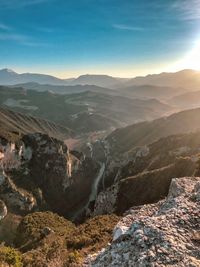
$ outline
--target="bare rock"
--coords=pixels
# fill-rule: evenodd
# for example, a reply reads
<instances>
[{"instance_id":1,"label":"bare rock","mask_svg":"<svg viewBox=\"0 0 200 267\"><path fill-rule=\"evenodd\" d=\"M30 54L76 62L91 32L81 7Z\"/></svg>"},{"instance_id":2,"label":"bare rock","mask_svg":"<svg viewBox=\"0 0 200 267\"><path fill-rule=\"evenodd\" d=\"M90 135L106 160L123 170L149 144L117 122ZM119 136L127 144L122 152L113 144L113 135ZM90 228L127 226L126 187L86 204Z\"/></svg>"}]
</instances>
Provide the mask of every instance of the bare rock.
<instances>
[{"instance_id":1,"label":"bare rock","mask_svg":"<svg viewBox=\"0 0 200 267\"><path fill-rule=\"evenodd\" d=\"M6 217L7 213L7 208L5 204L1 199L0 201L0 221L4 218Z\"/></svg>"},{"instance_id":2,"label":"bare rock","mask_svg":"<svg viewBox=\"0 0 200 267\"><path fill-rule=\"evenodd\" d=\"M54 233L54 232L50 227L47 227L43 228L41 232L42 236L46 237L47 236L52 233Z\"/></svg>"},{"instance_id":3,"label":"bare rock","mask_svg":"<svg viewBox=\"0 0 200 267\"><path fill-rule=\"evenodd\" d=\"M136 266L175 266L179 267L200 266L199 236L200 230L200 212L199 189L200 177L186 177L172 180L170 187L169 193L167 198L155 204L146 205L132 208L127 213L117 225L115 229L112 243L99 253L95 258L91 258L91 262L87 266Z\"/></svg>"}]
</instances>

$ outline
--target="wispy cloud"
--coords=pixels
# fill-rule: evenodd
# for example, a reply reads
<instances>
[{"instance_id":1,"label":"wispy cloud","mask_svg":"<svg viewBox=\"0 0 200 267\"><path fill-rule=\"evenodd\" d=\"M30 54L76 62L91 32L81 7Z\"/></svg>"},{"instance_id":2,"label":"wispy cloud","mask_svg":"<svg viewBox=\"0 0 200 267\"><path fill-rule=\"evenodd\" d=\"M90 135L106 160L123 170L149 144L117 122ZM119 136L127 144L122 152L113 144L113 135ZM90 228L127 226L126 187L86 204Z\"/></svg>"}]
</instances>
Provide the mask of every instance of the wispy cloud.
<instances>
[{"instance_id":1,"label":"wispy cloud","mask_svg":"<svg viewBox=\"0 0 200 267\"><path fill-rule=\"evenodd\" d=\"M48 43L44 43L35 41L25 41L20 43L23 44L21 45L32 47L51 47L52 45Z\"/></svg>"},{"instance_id":2,"label":"wispy cloud","mask_svg":"<svg viewBox=\"0 0 200 267\"><path fill-rule=\"evenodd\" d=\"M23 42L27 40L27 37L24 35L17 34L13 33L0 33L0 40L5 41L10 40L19 42Z\"/></svg>"},{"instance_id":3,"label":"wispy cloud","mask_svg":"<svg viewBox=\"0 0 200 267\"><path fill-rule=\"evenodd\" d=\"M180 19L185 20L200 20L200 0L176 0L172 5L172 9L178 10L180 13Z\"/></svg>"},{"instance_id":4,"label":"wispy cloud","mask_svg":"<svg viewBox=\"0 0 200 267\"><path fill-rule=\"evenodd\" d=\"M14 29L9 26L5 24L0 22L0 41L7 41L14 42L14 43L26 46L35 47L45 47L50 46L49 44L40 42L41 41L36 40L32 37L27 35L18 33L14 31Z\"/></svg>"},{"instance_id":5,"label":"wispy cloud","mask_svg":"<svg viewBox=\"0 0 200 267\"><path fill-rule=\"evenodd\" d=\"M128 25L122 24L115 24L114 23L113 28L120 30L135 31L143 31L144 29L145 28Z\"/></svg>"},{"instance_id":6,"label":"wispy cloud","mask_svg":"<svg viewBox=\"0 0 200 267\"><path fill-rule=\"evenodd\" d=\"M1 0L0 3L0 9L8 9L19 8L32 5L40 4L42 3L52 1L50 0L19 0L21 1L17 0Z\"/></svg>"},{"instance_id":7,"label":"wispy cloud","mask_svg":"<svg viewBox=\"0 0 200 267\"><path fill-rule=\"evenodd\" d=\"M8 31L11 30L11 27L3 23L0 23L0 30Z\"/></svg>"},{"instance_id":8,"label":"wispy cloud","mask_svg":"<svg viewBox=\"0 0 200 267\"><path fill-rule=\"evenodd\" d=\"M26 46L35 47L46 47L50 45L46 43L38 42L38 41L33 39L28 36L14 33L0 33L0 40L3 41L12 41L18 44Z\"/></svg>"}]
</instances>

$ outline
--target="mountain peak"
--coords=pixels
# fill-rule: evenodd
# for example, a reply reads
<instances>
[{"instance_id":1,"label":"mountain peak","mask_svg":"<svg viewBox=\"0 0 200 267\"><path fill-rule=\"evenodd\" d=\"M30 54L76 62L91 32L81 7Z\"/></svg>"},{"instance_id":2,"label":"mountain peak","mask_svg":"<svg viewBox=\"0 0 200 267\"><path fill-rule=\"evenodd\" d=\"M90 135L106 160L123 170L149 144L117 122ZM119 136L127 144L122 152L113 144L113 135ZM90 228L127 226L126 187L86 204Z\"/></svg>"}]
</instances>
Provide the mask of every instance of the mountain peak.
<instances>
[{"instance_id":1,"label":"mountain peak","mask_svg":"<svg viewBox=\"0 0 200 267\"><path fill-rule=\"evenodd\" d=\"M0 70L1 72L8 73L17 73L12 70L13 69L6 68L4 68Z\"/></svg>"}]
</instances>

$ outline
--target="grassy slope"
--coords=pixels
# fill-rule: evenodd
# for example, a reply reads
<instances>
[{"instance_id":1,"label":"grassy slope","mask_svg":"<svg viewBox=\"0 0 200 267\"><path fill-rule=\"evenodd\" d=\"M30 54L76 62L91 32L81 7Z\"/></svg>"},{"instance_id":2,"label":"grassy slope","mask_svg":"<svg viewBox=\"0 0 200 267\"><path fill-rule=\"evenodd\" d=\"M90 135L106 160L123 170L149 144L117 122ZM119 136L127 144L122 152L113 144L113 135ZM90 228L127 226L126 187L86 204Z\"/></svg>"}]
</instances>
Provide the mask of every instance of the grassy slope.
<instances>
[{"instance_id":1,"label":"grassy slope","mask_svg":"<svg viewBox=\"0 0 200 267\"><path fill-rule=\"evenodd\" d=\"M59 139L64 139L68 138L72 135L72 131L67 128L48 121L46 120L40 119L20 113L9 110L8 109L0 108L0 136L5 137L9 139L16 138L21 134L31 133L36 132L46 133L53 137L55 137Z\"/></svg>"}]
</instances>

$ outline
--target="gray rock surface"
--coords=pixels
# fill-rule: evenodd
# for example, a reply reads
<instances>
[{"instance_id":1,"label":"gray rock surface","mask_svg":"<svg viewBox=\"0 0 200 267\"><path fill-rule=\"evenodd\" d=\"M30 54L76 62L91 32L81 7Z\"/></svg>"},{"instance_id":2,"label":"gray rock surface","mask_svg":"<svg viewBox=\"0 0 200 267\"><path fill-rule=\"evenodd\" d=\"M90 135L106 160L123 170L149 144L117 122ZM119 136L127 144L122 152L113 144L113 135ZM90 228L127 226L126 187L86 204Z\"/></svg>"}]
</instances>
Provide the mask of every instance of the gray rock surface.
<instances>
[{"instance_id":1,"label":"gray rock surface","mask_svg":"<svg viewBox=\"0 0 200 267\"><path fill-rule=\"evenodd\" d=\"M132 266L136 267L155 266L165 266L196 267L200 266L200 177L185 177L172 180L168 196L166 199L154 204L141 206L130 209L114 229L112 243L110 244L97 255L90 255L87 259L87 266L93 266L97 267L108 266Z\"/></svg>"}]
</instances>

